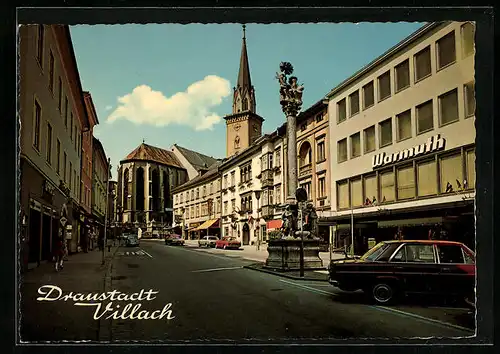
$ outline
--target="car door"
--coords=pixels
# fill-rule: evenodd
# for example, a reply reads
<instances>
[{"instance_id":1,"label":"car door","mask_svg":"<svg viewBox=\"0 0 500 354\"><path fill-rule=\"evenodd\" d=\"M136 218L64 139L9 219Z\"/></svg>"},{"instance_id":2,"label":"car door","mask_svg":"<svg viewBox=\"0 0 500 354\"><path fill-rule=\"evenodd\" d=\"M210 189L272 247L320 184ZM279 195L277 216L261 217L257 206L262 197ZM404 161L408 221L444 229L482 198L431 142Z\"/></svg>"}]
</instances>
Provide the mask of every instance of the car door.
<instances>
[{"instance_id":1,"label":"car door","mask_svg":"<svg viewBox=\"0 0 500 354\"><path fill-rule=\"evenodd\" d=\"M472 256L459 244L438 244L437 246L440 269L440 275L442 287L442 293L449 295L457 295L464 296L473 290L475 285L475 262Z\"/></svg>"},{"instance_id":2,"label":"car door","mask_svg":"<svg viewBox=\"0 0 500 354\"><path fill-rule=\"evenodd\" d=\"M399 277L404 285L405 291L409 293L431 293L436 292L439 284L438 278L439 272L439 267L436 260L435 250L433 244L407 243L397 252L391 260L394 265L395 274Z\"/></svg>"}]
</instances>

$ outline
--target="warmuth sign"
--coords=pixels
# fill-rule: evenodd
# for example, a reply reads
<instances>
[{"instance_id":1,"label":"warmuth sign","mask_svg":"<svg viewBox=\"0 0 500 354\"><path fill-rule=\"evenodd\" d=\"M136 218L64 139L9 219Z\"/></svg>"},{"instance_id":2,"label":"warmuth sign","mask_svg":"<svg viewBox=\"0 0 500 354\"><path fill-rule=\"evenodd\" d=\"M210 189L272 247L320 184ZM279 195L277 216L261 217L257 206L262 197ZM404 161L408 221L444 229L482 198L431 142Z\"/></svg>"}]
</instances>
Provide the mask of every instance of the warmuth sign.
<instances>
[{"instance_id":1,"label":"warmuth sign","mask_svg":"<svg viewBox=\"0 0 500 354\"><path fill-rule=\"evenodd\" d=\"M372 167L373 169L387 165L393 163L406 160L415 157L437 151L444 149L446 140L438 134L428 138L426 143L420 144L408 149L403 150L395 153L381 153L376 155L372 157Z\"/></svg>"}]
</instances>

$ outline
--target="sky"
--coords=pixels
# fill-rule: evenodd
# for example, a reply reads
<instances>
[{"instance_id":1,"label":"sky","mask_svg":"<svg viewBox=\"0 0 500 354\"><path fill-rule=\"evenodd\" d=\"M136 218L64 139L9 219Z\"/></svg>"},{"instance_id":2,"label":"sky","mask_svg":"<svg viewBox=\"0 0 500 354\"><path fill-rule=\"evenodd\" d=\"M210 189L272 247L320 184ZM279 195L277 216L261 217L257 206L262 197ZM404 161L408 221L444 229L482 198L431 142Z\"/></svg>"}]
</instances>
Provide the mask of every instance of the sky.
<instances>
[{"instance_id":1,"label":"sky","mask_svg":"<svg viewBox=\"0 0 500 354\"><path fill-rule=\"evenodd\" d=\"M238 75L242 41L242 26L238 24L160 24L132 25L77 25L70 29L83 89L91 93L100 122L94 129L94 136L101 141L107 155L111 159L113 179L120 161L143 142L147 144L168 149L175 144L218 158L225 158L225 122L223 117L232 111L232 94ZM264 118L263 133L272 132L286 120L279 103L279 85L275 77L281 61L291 62L300 84L304 84L303 111L322 98L337 85L425 24L400 22L396 23L286 24L246 24L246 38L252 84L255 89L257 113Z\"/></svg>"}]
</instances>

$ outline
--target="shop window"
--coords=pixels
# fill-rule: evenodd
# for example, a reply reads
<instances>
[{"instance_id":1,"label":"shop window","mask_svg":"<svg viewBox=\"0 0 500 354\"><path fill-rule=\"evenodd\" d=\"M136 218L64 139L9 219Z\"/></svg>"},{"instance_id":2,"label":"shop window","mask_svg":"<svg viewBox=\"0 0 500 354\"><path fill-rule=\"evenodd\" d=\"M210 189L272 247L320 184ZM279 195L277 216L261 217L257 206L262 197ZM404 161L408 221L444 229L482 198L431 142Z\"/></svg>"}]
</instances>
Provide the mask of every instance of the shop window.
<instances>
[{"instance_id":1,"label":"shop window","mask_svg":"<svg viewBox=\"0 0 500 354\"><path fill-rule=\"evenodd\" d=\"M466 117L470 117L475 115L476 102L475 97L475 82L471 82L464 85L465 116Z\"/></svg>"},{"instance_id":2,"label":"shop window","mask_svg":"<svg viewBox=\"0 0 500 354\"><path fill-rule=\"evenodd\" d=\"M446 66L453 63L456 59L455 36L455 32L453 31L443 37L436 42L437 60L437 66L439 70Z\"/></svg>"},{"instance_id":3,"label":"shop window","mask_svg":"<svg viewBox=\"0 0 500 354\"><path fill-rule=\"evenodd\" d=\"M374 151L376 147L375 140L375 126L372 126L364 130L364 152L366 153Z\"/></svg>"},{"instance_id":4,"label":"shop window","mask_svg":"<svg viewBox=\"0 0 500 354\"><path fill-rule=\"evenodd\" d=\"M474 53L475 41L474 36L475 38L475 27L473 23L469 22L467 22L461 26L461 32L463 57L466 57Z\"/></svg>"},{"instance_id":5,"label":"shop window","mask_svg":"<svg viewBox=\"0 0 500 354\"><path fill-rule=\"evenodd\" d=\"M475 150L468 150L466 153L466 162L467 178L466 182L467 184L466 188L469 189L474 189L475 187L476 180L474 179L476 178L475 171Z\"/></svg>"},{"instance_id":6,"label":"shop window","mask_svg":"<svg viewBox=\"0 0 500 354\"><path fill-rule=\"evenodd\" d=\"M384 202L390 202L395 200L395 183L394 172L391 170L379 174L380 180L381 200L382 204Z\"/></svg>"},{"instance_id":7,"label":"shop window","mask_svg":"<svg viewBox=\"0 0 500 354\"><path fill-rule=\"evenodd\" d=\"M407 59L395 67L395 80L396 92L400 91L410 86L409 60Z\"/></svg>"},{"instance_id":8,"label":"shop window","mask_svg":"<svg viewBox=\"0 0 500 354\"><path fill-rule=\"evenodd\" d=\"M338 182L337 185L337 199L338 209L344 209L349 208L349 188L348 183L349 182L346 181L342 182Z\"/></svg>"},{"instance_id":9,"label":"shop window","mask_svg":"<svg viewBox=\"0 0 500 354\"><path fill-rule=\"evenodd\" d=\"M390 71L387 71L387 72L378 77L379 98L379 102L385 99L386 98L391 96L391 88Z\"/></svg>"},{"instance_id":10,"label":"shop window","mask_svg":"<svg viewBox=\"0 0 500 354\"><path fill-rule=\"evenodd\" d=\"M440 177L441 175L440 184L440 189L441 193L452 193L462 189L463 178L462 177L462 155L459 153L454 155L440 158Z\"/></svg>"},{"instance_id":11,"label":"shop window","mask_svg":"<svg viewBox=\"0 0 500 354\"><path fill-rule=\"evenodd\" d=\"M415 178L413 165L408 165L410 166L401 167L397 169L397 188L398 192L397 194L398 200L409 199L415 197Z\"/></svg>"},{"instance_id":12,"label":"shop window","mask_svg":"<svg viewBox=\"0 0 500 354\"><path fill-rule=\"evenodd\" d=\"M349 95L350 111L350 115L351 117L356 114L359 113L359 106L360 108L359 101L359 91L357 91Z\"/></svg>"},{"instance_id":13,"label":"shop window","mask_svg":"<svg viewBox=\"0 0 500 354\"><path fill-rule=\"evenodd\" d=\"M355 207L362 206L363 204L362 183L361 178L355 180L351 180L350 184L351 186L351 196L352 206Z\"/></svg>"},{"instance_id":14,"label":"shop window","mask_svg":"<svg viewBox=\"0 0 500 354\"><path fill-rule=\"evenodd\" d=\"M370 107L375 104L374 103L374 83L373 81L363 86L363 108L365 109Z\"/></svg>"},{"instance_id":15,"label":"shop window","mask_svg":"<svg viewBox=\"0 0 500 354\"><path fill-rule=\"evenodd\" d=\"M457 88L453 90L448 92L438 97L439 106L440 120L440 125L445 125L459 120L458 109L458 95Z\"/></svg>"},{"instance_id":16,"label":"shop window","mask_svg":"<svg viewBox=\"0 0 500 354\"><path fill-rule=\"evenodd\" d=\"M340 123L346 120L347 115L346 108L346 100L345 98L343 99L337 103L338 122L339 123Z\"/></svg>"},{"instance_id":17,"label":"shop window","mask_svg":"<svg viewBox=\"0 0 500 354\"><path fill-rule=\"evenodd\" d=\"M358 131L358 133L351 135L350 139L351 141L351 158L359 157L361 154L361 145L360 134Z\"/></svg>"},{"instance_id":18,"label":"shop window","mask_svg":"<svg viewBox=\"0 0 500 354\"><path fill-rule=\"evenodd\" d=\"M430 100L416 107L417 129L417 134L420 134L429 131L433 129L433 107L432 100Z\"/></svg>"},{"instance_id":19,"label":"shop window","mask_svg":"<svg viewBox=\"0 0 500 354\"><path fill-rule=\"evenodd\" d=\"M437 165L435 159L423 162L419 162L417 165L417 173L418 195L421 196L426 196L433 195L437 194Z\"/></svg>"},{"instance_id":20,"label":"shop window","mask_svg":"<svg viewBox=\"0 0 500 354\"><path fill-rule=\"evenodd\" d=\"M337 150L338 148L338 163L343 162L347 160L347 140L346 138L341 140L338 143Z\"/></svg>"},{"instance_id":21,"label":"shop window","mask_svg":"<svg viewBox=\"0 0 500 354\"><path fill-rule=\"evenodd\" d=\"M396 116L397 120L397 140L399 141L407 139L412 137L411 113L411 110L408 110Z\"/></svg>"},{"instance_id":22,"label":"shop window","mask_svg":"<svg viewBox=\"0 0 500 354\"><path fill-rule=\"evenodd\" d=\"M431 57L430 46L429 46L419 52L414 56L415 72L415 81L419 81L432 74L431 73Z\"/></svg>"},{"instance_id":23,"label":"shop window","mask_svg":"<svg viewBox=\"0 0 500 354\"><path fill-rule=\"evenodd\" d=\"M365 198L364 203L365 205L369 205L376 204L378 195L377 180L377 179L376 175L370 175L372 176L368 176L364 177L364 184Z\"/></svg>"},{"instance_id":24,"label":"shop window","mask_svg":"<svg viewBox=\"0 0 500 354\"><path fill-rule=\"evenodd\" d=\"M390 118L386 120L380 123L379 122L380 136L380 148L392 144L392 118Z\"/></svg>"}]
</instances>

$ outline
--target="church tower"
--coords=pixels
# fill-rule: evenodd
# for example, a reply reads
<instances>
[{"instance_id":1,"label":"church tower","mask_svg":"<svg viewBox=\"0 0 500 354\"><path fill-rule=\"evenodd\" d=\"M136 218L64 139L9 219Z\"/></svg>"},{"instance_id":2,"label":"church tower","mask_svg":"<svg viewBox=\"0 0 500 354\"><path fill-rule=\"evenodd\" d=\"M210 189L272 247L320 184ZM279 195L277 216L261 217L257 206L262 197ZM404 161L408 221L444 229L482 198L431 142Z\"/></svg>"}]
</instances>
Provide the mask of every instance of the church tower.
<instances>
[{"instance_id":1,"label":"church tower","mask_svg":"<svg viewBox=\"0 0 500 354\"><path fill-rule=\"evenodd\" d=\"M243 34L239 73L236 85L233 89L233 97L232 114L225 116L226 124L226 157L229 157L240 152L251 145L262 133L262 124L264 119L256 114L256 104L254 87L252 86L251 81L248 57L246 43L246 38L245 25L243 25Z\"/></svg>"}]
</instances>

